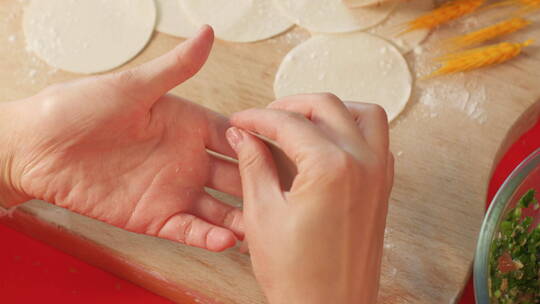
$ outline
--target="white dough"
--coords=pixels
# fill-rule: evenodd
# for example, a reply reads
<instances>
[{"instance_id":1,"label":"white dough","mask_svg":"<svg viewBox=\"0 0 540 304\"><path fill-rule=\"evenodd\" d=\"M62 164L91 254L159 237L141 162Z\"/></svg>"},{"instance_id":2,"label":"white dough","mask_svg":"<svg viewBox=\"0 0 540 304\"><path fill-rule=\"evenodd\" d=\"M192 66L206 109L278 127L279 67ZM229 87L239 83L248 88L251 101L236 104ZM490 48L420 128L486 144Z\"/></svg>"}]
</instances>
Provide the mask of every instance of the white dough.
<instances>
[{"instance_id":1,"label":"white dough","mask_svg":"<svg viewBox=\"0 0 540 304\"><path fill-rule=\"evenodd\" d=\"M252 42L269 38L285 31L293 25L274 5L271 0L183 0L181 3L188 15L196 25L210 24L214 29L217 37L224 40L239 42Z\"/></svg>"},{"instance_id":2,"label":"white dough","mask_svg":"<svg viewBox=\"0 0 540 304\"><path fill-rule=\"evenodd\" d=\"M412 77L406 61L398 50L392 44L381 38L365 33L358 33L331 35L318 35L311 38L294 48L284 59L278 70L274 84L274 91L277 98L297 94L331 92L343 100L374 103L381 105L386 111L391 122L405 107L410 97L412 88Z\"/></svg>"},{"instance_id":3,"label":"white dough","mask_svg":"<svg viewBox=\"0 0 540 304\"><path fill-rule=\"evenodd\" d=\"M312 32L327 33L336 33L349 32L366 29L374 26L380 23L386 19L397 5L394 1L386 2L380 5L367 7L355 8L350 8L341 0L273 0L286 16L287 16L294 22Z\"/></svg>"},{"instance_id":4,"label":"white dough","mask_svg":"<svg viewBox=\"0 0 540 304\"><path fill-rule=\"evenodd\" d=\"M343 0L341 1L347 5L347 6L352 8L357 7L362 7L366 6L375 5L388 1L396 1L394 0Z\"/></svg>"},{"instance_id":5,"label":"white dough","mask_svg":"<svg viewBox=\"0 0 540 304\"><path fill-rule=\"evenodd\" d=\"M189 19L180 3L181 0L156 0L157 12L157 22L156 29L161 32L174 36L187 38L188 37L193 37L197 33L198 29Z\"/></svg>"},{"instance_id":6,"label":"white dough","mask_svg":"<svg viewBox=\"0 0 540 304\"><path fill-rule=\"evenodd\" d=\"M133 58L142 50L149 40L153 32L156 16L156 8L153 0L46 0L34 0L26 7L23 20L23 26L28 48L50 65L68 71L80 73L93 73L106 71L119 66Z\"/></svg>"},{"instance_id":7,"label":"white dough","mask_svg":"<svg viewBox=\"0 0 540 304\"><path fill-rule=\"evenodd\" d=\"M393 42L401 51L403 53L407 53L423 42L429 33L429 29L422 29L413 31L400 35L403 31L407 29L407 23L425 14L434 8L433 0L408 0L410 1L401 2L396 9L387 20L373 28L370 29L369 32L375 34Z\"/></svg>"}]
</instances>

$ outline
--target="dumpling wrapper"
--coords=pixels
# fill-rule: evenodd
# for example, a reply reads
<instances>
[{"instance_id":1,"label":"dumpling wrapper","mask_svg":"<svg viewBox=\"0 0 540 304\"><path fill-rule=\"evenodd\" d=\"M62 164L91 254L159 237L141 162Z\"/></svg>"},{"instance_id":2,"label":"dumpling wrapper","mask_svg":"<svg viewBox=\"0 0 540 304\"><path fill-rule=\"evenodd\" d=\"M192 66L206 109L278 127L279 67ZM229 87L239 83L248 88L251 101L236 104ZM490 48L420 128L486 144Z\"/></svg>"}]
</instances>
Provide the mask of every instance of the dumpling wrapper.
<instances>
[{"instance_id":1,"label":"dumpling wrapper","mask_svg":"<svg viewBox=\"0 0 540 304\"><path fill-rule=\"evenodd\" d=\"M48 0L46 1L31 1L25 9L23 19L23 28L28 48L51 66L68 71L87 74L101 72L113 69L125 63L137 55L145 46L153 34L156 17L156 8L153 0L117 0L113 1L99 0Z\"/></svg>"},{"instance_id":2,"label":"dumpling wrapper","mask_svg":"<svg viewBox=\"0 0 540 304\"><path fill-rule=\"evenodd\" d=\"M360 32L351 34L329 35L317 35L307 40L290 51L285 57L278 70L274 84L274 91L276 98L297 94L330 92L345 101L353 101L379 104L386 110L389 121L395 119L405 107L411 95L413 81L407 62L397 48L384 39L365 33Z\"/></svg>"},{"instance_id":3,"label":"dumpling wrapper","mask_svg":"<svg viewBox=\"0 0 540 304\"><path fill-rule=\"evenodd\" d=\"M397 8L390 16L390 17L380 24L368 30L368 32L382 37L392 42L405 54L421 44L431 32L427 29L420 29L404 33L403 33L407 28L407 23L431 11L434 7L433 0L409 0L411 1L400 2Z\"/></svg>"},{"instance_id":4,"label":"dumpling wrapper","mask_svg":"<svg viewBox=\"0 0 540 304\"><path fill-rule=\"evenodd\" d=\"M205 24L209 24L213 27L217 37L224 40L238 42L252 42L267 39L283 32L293 26L293 23L287 18L276 8L271 0L182 0L180 3L194 24L201 26Z\"/></svg>"},{"instance_id":5,"label":"dumpling wrapper","mask_svg":"<svg viewBox=\"0 0 540 304\"><path fill-rule=\"evenodd\" d=\"M183 0L156 0L157 12L157 19L156 30L173 36L187 38L195 36L197 33L199 28L192 23L184 11L179 2Z\"/></svg>"},{"instance_id":6,"label":"dumpling wrapper","mask_svg":"<svg viewBox=\"0 0 540 304\"><path fill-rule=\"evenodd\" d=\"M397 5L395 1L386 2L381 5L357 8L350 8L341 0L274 0L274 2L281 10L283 14L290 18L291 21L315 33L341 33L362 30L372 27L382 22L387 18Z\"/></svg>"}]
</instances>

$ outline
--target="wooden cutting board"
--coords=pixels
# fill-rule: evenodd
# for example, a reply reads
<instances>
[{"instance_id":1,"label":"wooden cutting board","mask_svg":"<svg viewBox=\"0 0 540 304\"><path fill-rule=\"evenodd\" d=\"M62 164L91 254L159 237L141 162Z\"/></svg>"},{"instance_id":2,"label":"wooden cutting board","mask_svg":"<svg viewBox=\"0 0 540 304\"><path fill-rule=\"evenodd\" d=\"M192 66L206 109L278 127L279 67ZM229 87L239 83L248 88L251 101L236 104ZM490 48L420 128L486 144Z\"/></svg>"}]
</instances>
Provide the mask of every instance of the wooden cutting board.
<instances>
[{"instance_id":1,"label":"wooden cutting board","mask_svg":"<svg viewBox=\"0 0 540 304\"><path fill-rule=\"evenodd\" d=\"M396 157L396 178L390 205L385 245L380 303L453 303L458 296L470 270L478 231L481 224L488 179L495 159L504 152L508 144L539 116L536 102L540 97L540 47L534 46L527 49L523 56L499 67L425 81L416 81L413 97L403 114L391 124L391 145ZM251 272L249 257L232 250L217 254L150 237L130 233L42 202L31 202L20 207L1 221L79 257L176 301L190 303L194 298L203 303L265 303L264 298ZM263 107L273 99L272 81L280 61L289 50L310 36L305 30L295 28L285 34L263 42L242 44L217 41L207 64L197 76L172 91L224 114L228 114L251 107ZM82 76L54 70L26 51L21 26L21 1L0 0L0 100L13 100L30 96L50 84ZM481 26L491 24L506 14L504 10L495 10L457 22L433 33L420 51L407 54L412 71L424 75L433 67L429 60L439 52L441 39ZM163 54L182 40L156 33L147 47L137 58L121 69L134 66ZM540 27L534 24L530 29L509 38L514 41L540 37Z\"/></svg>"}]
</instances>

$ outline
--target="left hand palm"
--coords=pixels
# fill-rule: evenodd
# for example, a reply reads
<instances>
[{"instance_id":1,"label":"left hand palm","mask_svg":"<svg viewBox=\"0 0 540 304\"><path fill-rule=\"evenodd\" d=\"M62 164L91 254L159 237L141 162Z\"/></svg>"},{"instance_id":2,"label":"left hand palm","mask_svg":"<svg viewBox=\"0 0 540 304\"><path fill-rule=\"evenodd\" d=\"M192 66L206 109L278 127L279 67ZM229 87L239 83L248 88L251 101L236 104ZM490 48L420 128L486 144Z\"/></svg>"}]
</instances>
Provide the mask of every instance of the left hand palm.
<instances>
[{"instance_id":1,"label":"left hand palm","mask_svg":"<svg viewBox=\"0 0 540 304\"><path fill-rule=\"evenodd\" d=\"M25 109L25 151L19 151L14 165L20 174L20 188L26 194L135 232L153 235L217 251L233 246L237 237L242 238L241 215L240 211L217 200L204 191L206 186L237 195L241 193L237 166L207 153L206 148L227 155L235 155L225 140L224 133L229 125L225 118L200 106L165 93L197 72L204 63L211 48L213 35L207 27L196 37L186 42L167 54L140 67L128 71L83 79L71 83L54 86L21 103L21 109Z\"/></svg>"}]
</instances>

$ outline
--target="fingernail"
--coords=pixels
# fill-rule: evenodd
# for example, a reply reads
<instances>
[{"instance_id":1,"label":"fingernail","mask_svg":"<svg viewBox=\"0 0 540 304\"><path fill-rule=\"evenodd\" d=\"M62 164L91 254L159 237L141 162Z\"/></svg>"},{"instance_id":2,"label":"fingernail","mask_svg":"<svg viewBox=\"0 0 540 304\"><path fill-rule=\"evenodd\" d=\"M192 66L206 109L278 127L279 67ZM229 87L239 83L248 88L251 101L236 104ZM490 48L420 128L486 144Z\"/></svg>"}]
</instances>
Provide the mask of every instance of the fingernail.
<instances>
[{"instance_id":1,"label":"fingernail","mask_svg":"<svg viewBox=\"0 0 540 304\"><path fill-rule=\"evenodd\" d=\"M238 128L234 127L232 127L227 130L226 135L228 141L232 148L236 150L238 146L241 142L243 140L243 136L241 132Z\"/></svg>"}]
</instances>

